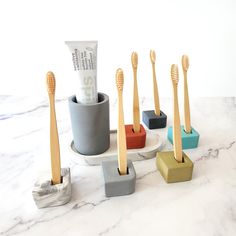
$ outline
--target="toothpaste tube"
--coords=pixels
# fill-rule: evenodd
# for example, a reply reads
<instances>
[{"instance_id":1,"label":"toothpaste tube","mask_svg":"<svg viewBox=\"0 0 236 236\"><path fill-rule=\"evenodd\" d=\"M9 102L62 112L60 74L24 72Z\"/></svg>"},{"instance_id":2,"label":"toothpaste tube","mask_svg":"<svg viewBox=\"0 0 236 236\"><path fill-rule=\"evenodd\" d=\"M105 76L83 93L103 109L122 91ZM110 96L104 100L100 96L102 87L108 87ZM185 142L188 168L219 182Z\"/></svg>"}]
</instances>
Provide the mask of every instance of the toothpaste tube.
<instances>
[{"instance_id":1,"label":"toothpaste tube","mask_svg":"<svg viewBox=\"0 0 236 236\"><path fill-rule=\"evenodd\" d=\"M76 91L75 95L78 103L87 104L98 103L97 86L97 41L66 41L65 43L67 44L71 53L74 70L78 75L78 78L76 82Z\"/></svg>"}]
</instances>

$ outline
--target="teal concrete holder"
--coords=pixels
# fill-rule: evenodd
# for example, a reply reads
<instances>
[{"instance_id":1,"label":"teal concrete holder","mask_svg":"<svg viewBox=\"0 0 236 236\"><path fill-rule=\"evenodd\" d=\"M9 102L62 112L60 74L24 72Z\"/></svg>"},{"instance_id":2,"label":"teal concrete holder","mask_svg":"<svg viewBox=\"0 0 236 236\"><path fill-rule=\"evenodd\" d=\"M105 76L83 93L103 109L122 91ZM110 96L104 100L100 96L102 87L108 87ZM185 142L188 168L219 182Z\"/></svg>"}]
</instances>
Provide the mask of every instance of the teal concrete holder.
<instances>
[{"instance_id":1,"label":"teal concrete holder","mask_svg":"<svg viewBox=\"0 0 236 236\"><path fill-rule=\"evenodd\" d=\"M182 144L182 148L184 149L188 149L197 148L199 140L200 135L199 134L195 129L191 127L192 129L191 133L189 134L185 132L184 127L185 126L181 126L181 130ZM167 136L169 141L173 144L173 128L171 127L169 127Z\"/></svg>"},{"instance_id":2,"label":"teal concrete holder","mask_svg":"<svg viewBox=\"0 0 236 236\"><path fill-rule=\"evenodd\" d=\"M174 157L174 153L173 151L169 151L167 152L161 152L157 153L156 164L161 174L167 183L171 183L178 182L188 181L192 179L193 165L193 163L183 151L183 162L181 163L177 162Z\"/></svg>"}]
</instances>

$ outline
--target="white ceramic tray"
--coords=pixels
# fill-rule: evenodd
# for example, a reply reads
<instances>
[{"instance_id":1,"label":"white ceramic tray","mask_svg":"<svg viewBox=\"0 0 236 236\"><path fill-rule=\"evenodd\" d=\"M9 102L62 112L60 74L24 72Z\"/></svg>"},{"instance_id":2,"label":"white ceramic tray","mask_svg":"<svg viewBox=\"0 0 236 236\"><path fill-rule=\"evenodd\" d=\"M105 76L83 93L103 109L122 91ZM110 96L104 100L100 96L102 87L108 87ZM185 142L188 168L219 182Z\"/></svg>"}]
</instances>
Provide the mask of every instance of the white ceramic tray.
<instances>
[{"instance_id":1,"label":"white ceramic tray","mask_svg":"<svg viewBox=\"0 0 236 236\"><path fill-rule=\"evenodd\" d=\"M156 156L156 153L162 149L163 145L163 143L159 135L151 131L147 130L146 131L146 145L144 148L138 149L129 149L127 150L128 158L132 161L138 161L143 160L150 159ZM115 130L111 130L110 135L110 148L105 152L99 155L83 155L78 152L77 151L74 147L74 142L71 143L70 148L74 154L72 158L73 158L72 161L79 164L81 163L81 158L89 165L100 165L102 161L114 158L117 158L117 131Z\"/></svg>"}]
</instances>

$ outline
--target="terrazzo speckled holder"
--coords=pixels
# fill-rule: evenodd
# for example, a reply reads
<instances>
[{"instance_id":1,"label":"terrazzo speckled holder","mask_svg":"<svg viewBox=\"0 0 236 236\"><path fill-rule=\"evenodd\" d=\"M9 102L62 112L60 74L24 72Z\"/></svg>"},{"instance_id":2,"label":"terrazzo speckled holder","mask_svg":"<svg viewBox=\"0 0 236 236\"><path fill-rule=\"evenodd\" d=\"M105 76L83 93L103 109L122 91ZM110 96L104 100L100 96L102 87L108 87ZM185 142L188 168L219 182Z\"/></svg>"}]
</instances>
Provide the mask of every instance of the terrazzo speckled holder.
<instances>
[{"instance_id":1,"label":"terrazzo speckled holder","mask_svg":"<svg viewBox=\"0 0 236 236\"><path fill-rule=\"evenodd\" d=\"M193 127L192 130L190 134L186 133L184 129L184 126L181 126L181 130L182 146L183 149L188 149L197 148L199 140L200 135L199 134ZM169 126L167 136L169 141L173 144L173 128Z\"/></svg>"},{"instance_id":2,"label":"terrazzo speckled holder","mask_svg":"<svg viewBox=\"0 0 236 236\"><path fill-rule=\"evenodd\" d=\"M84 155L96 155L100 154L104 152L109 148L110 144L110 136L109 113L109 98L106 94L102 93L98 93L98 103L92 104L83 104L77 103L75 95L69 98L69 106L73 136L75 149L80 153Z\"/></svg>"},{"instance_id":3,"label":"terrazzo speckled holder","mask_svg":"<svg viewBox=\"0 0 236 236\"><path fill-rule=\"evenodd\" d=\"M116 160L111 160L107 161L102 161L102 166L105 184L105 193L107 197L121 196L124 195L132 194L135 190L136 177L136 173L133 165L131 161L129 159L127 163L128 169L128 170L126 175L120 175L118 168L118 161Z\"/></svg>"},{"instance_id":4,"label":"terrazzo speckled holder","mask_svg":"<svg viewBox=\"0 0 236 236\"><path fill-rule=\"evenodd\" d=\"M157 153L156 164L161 174L167 183L171 183L178 182L188 181L192 179L193 165L192 161L189 159L187 155L183 152L183 162L181 163L177 162L174 157L174 153L173 151L169 151L167 152L161 152Z\"/></svg>"},{"instance_id":5,"label":"terrazzo speckled holder","mask_svg":"<svg viewBox=\"0 0 236 236\"><path fill-rule=\"evenodd\" d=\"M137 149L145 147L146 139L146 132L143 126L141 124L140 127L140 131L139 133L135 133L133 129L133 125L125 125L126 139L127 149Z\"/></svg>"},{"instance_id":6,"label":"terrazzo speckled holder","mask_svg":"<svg viewBox=\"0 0 236 236\"><path fill-rule=\"evenodd\" d=\"M154 129L165 128L166 126L167 120L167 116L164 112L160 111L160 116L157 116L154 111L155 110L149 110L147 111L143 111L142 114L142 120L145 125L150 129Z\"/></svg>"},{"instance_id":7,"label":"terrazzo speckled holder","mask_svg":"<svg viewBox=\"0 0 236 236\"><path fill-rule=\"evenodd\" d=\"M35 202L38 208L52 207L57 206L63 205L69 202L71 198L71 182L70 169L68 168L62 168L61 170L62 182L61 184L52 185L52 181L50 180L45 180L45 178L42 178L37 181L34 186L32 193Z\"/></svg>"}]
</instances>

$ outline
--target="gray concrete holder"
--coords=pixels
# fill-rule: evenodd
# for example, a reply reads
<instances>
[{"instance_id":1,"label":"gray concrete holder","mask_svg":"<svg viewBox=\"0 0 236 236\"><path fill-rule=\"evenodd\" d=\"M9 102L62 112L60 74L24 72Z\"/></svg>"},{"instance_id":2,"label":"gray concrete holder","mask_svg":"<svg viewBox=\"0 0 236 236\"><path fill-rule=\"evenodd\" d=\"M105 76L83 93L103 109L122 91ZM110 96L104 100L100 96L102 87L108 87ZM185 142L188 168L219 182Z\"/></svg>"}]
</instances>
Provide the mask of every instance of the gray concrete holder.
<instances>
[{"instance_id":1,"label":"gray concrete holder","mask_svg":"<svg viewBox=\"0 0 236 236\"><path fill-rule=\"evenodd\" d=\"M98 103L92 104L85 104L77 103L75 96L69 97L69 106L73 137L74 141L74 146L76 150L80 153L84 155L97 155L102 153L106 151L110 146L110 139L109 104L109 96L103 93L98 93Z\"/></svg>"},{"instance_id":2,"label":"gray concrete holder","mask_svg":"<svg viewBox=\"0 0 236 236\"><path fill-rule=\"evenodd\" d=\"M108 161L103 161L102 164L105 186L105 193L107 197L121 196L124 195L132 194L135 190L136 177L136 173L133 165L131 161L129 159L127 163L128 173L125 175L120 175L118 167L118 161L116 160L110 160Z\"/></svg>"},{"instance_id":3,"label":"gray concrete holder","mask_svg":"<svg viewBox=\"0 0 236 236\"><path fill-rule=\"evenodd\" d=\"M38 208L41 208L50 207L63 205L69 202L71 198L71 182L70 169L68 168L62 168L61 170L62 182L61 184L52 185L52 181L51 180L39 179L35 184L32 193L35 202Z\"/></svg>"}]
</instances>

